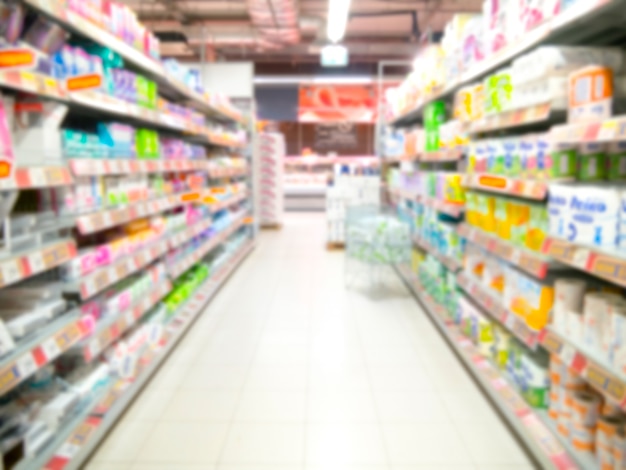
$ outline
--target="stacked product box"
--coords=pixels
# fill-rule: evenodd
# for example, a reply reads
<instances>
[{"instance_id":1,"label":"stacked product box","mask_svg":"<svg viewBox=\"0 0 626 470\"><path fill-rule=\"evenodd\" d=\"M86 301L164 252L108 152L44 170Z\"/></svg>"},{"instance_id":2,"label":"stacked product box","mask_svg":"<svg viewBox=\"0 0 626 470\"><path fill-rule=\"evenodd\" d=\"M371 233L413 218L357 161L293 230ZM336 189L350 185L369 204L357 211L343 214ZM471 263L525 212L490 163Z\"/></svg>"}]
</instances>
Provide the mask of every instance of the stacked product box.
<instances>
[{"instance_id":1,"label":"stacked product box","mask_svg":"<svg viewBox=\"0 0 626 470\"><path fill-rule=\"evenodd\" d=\"M286 150L284 134L264 132L259 134L257 142L259 159L260 183L261 199L260 197L261 226L279 226L283 224L284 210L284 193L283 184L284 162Z\"/></svg>"}]
</instances>

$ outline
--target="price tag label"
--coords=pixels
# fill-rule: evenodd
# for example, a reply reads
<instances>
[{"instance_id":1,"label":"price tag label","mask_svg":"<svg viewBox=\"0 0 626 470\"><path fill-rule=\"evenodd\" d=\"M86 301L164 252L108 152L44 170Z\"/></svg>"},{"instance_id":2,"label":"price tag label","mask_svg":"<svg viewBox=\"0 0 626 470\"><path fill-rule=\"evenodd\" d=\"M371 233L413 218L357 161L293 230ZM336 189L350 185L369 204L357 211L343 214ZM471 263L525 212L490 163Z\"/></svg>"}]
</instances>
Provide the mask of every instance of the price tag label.
<instances>
[{"instance_id":1,"label":"price tag label","mask_svg":"<svg viewBox=\"0 0 626 470\"><path fill-rule=\"evenodd\" d=\"M45 355L48 362L52 361L54 359L60 355L61 351L55 339L54 338L50 338L41 343L41 347Z\"/></svg>"},{"instance_id":2,"label":"price tag label","mask_svg":"<svg viewBox=\"0 0 626 470\"><path fill-rule=\"evenodd\" d=\"M0 269L2 274L2 284L7 285L16 282L22 278L22 275L18 260L12 260L4 262L0 265Z\"/></svg>"},{"instance_id":3,"label":"price tag label","mask_svg":"<svg viewBox=\"0 0 626 470\"><path fill-rule=\"evenodd\" d=\"M618 122L615 120L609 120L602 123L599 130L597 137L597 141L613 141L617 133L618 126Z\"/></svg>"},{"instance_id":4,"label":"price tag label","mask_svg":"<svg viewBox=\"0 0 626 470\"><path fill-rule=\"evenodd\" d=\"M563 362L570 368L573 361L576 354L576 350L570 345L566 343L563 343L563 345L561 349L560 357Z\"/></svg>"},{"instance_id":5,"label":"price tag label","mask_svg":"<svg viewBox=\"0 0 626 470\"><path fill-rule=\"evenodd\" d=\"M94 231L94 225L92 220L90 216L81 217L78 221L79 228L82 233L90 233Z\"/></svg>"},{"instance_id":6,"label":"price tag label","mask_svg":"<svg viewBox=\"0 0 626 470\"><path fill-rule=\"evenodd\" d=\"M80 446L76 444L69 442L64 442L61 446L56 452L55 456L69 460L72 460L75 455L77 455L80 450Z\"/></svg>"},{"instance_id":7,"label":"price tag label","mask_svg":"<svg viewBox=\"0 0 626 470\"><path fill-rule=\"evenodd\" d=\"M81 292L83 299L88 298L92 296L95 292L96 290L93 277L89 277L85 279L84 280L81 285Z\"/></svg>"},{"instance_id":8,"label":"price tag label","mask_svg":"<svg viewBox=\"0 0 626 470\"><path fill-rule=\"evenodd\" d=\"M30 168L28 174L29 178L31 187L45 187L47 184L46 171L42 168Z\"/></svg>"},{"instance_id":9,"label":"price tag label","mask_svg":"<svg viewBox=\"0 0 626 470\"><path fill-rule=\"evenodd\" d=\"M20 357L16 362L16 366L19 373L22 378L28 377L36 371L38 367L32 354L28 353Z\"/></svg>"},{"instance_id":10,"label":"price tag label","mask_svg":"<svg viewBox=\"0 0 626 470\"><path fill-rule=\"evenodd\" d=\"M43 254L40 252L35 252L27 256L28 265L32 274L40 273L46 269L46 267Z\"/></svg>"},{"instance_id":11,"label":"price tag label","mask_svg":"<svg viewBox=\"0 0 626 470\"><path fill-rule=\"evenodd\" d=\"M581 269L586 270L588 265L588 263L590 256L590 251L587 249L579 248L574 251L572 262L576 267Z\"/></svg>"}]
</instances>

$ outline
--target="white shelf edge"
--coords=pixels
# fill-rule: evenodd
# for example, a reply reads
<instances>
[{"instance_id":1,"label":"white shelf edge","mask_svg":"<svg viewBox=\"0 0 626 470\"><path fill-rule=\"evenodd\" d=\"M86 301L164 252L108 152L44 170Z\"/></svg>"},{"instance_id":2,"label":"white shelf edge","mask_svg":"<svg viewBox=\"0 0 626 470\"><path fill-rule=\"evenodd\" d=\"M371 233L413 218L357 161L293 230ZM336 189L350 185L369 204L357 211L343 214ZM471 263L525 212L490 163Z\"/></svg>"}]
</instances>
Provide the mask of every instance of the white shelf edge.
<instances>
[{"instance_id":1,"label":"white shelf edge","mask_svg":"<svg viewBox=\"0 0 626 470\"><path fill-rule=\"evenodd\" d=\"M493 388L481 374L465 352L457 346L449 329L443 322L437 313L432 311L418 290L412 284L413 280L408 278L404 275L402 267L395 266L396 271L432 321L437 327L446 340L449 346L457 356L463 363L472 376L479 384L497 410L524 443L526 448L541 465L541 468L558 470L558 468L548 457L533 437L528 434L519 418L507 406L503 399L499 397ZM537 411L529 407L533 414L537 415ZM575 461L568 453L569 458ZM564 453L568 450L563 448Z\"/></svg>"}]
</instances>

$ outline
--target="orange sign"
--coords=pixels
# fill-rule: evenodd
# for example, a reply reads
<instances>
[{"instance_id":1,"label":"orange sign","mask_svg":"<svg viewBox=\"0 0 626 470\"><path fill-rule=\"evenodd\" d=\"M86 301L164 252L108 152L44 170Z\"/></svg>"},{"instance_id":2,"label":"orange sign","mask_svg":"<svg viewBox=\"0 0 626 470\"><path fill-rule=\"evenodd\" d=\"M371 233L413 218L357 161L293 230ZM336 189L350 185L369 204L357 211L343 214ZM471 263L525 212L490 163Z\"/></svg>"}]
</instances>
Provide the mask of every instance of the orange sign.
<instances>
[{"instance_id":1,"label":"orange sign","mask_svg":"<svg viewBox=\"0 0 626 470\"><path fill-rule=\"evenodd\" d=\"M97 74L88 74L90 75L85 75L73 77L67 80L67 89L70 91L86 90L87 89L99 88L102 83L102 79L101 75Z\"/></svg>"},{"instance_id":2,"label":"orange sign","mask_svg":"<svg viewBox=\"0 0 626 470\"><path fill-rule=\"evenodd\" d=\"M224 194L226 193L226 189L223 187L215 187L211 188L211 193L214 194Z\"/></svg>"},{"instance_id":3,"label":"orange sign","mask_svg":"<svg viewBox=\"0 0 626 470\"><path fill-rule=\"evenodd\" d=\"M33 52L26 49L19 49L15 50L6 50L0 51L0 67L10 67L31 66L35 64L34 56Z\"/></svg>"},{"instance_id":4,"label":"orange sign","mask_svg":"<svg viewBox=\"0 0 626 470\"><path fill-rule=\"evenodd\" d=\"M11 162L6 161L2 160L4 161L0 161L0 179L5 179L10 177L12 173L12 168L13 166Z\"/></svg>"},{"instance_id":5,"label":"orange sign","mask_svg":"<svg viewBox=\"0 0 626 470\"><path fill-rule=\"evenodd\" d=\"M198 193L188 193L181 196L181 200L184 202L189 202L198 200L200 198L200 194Z\"/></svg>"},{"instance_id":6,"label":"orange sign","mask_svg":"<svg viewBox=\"0 0 626 470\"><path fill-rule=\"evenodd\" d=\"M488 187L498 189L502 189L506 188L507 184L507 179L495 176L490 176L484 175L479 177L479 185L484 187Z\"/></svg>"},{"instance_id":7,"label":"orange sign","mask_svg":"<svg viewBox=\"0 0 626 470\"><path fill-rule=\"evenodd\" d=\"M346 85L312 85L310 86L301 86L299 90L299 98L298 121L303 122L317 122L340 121L371 123L376 121L377 94L374 86Z\"/></svg>"}]
</instances>

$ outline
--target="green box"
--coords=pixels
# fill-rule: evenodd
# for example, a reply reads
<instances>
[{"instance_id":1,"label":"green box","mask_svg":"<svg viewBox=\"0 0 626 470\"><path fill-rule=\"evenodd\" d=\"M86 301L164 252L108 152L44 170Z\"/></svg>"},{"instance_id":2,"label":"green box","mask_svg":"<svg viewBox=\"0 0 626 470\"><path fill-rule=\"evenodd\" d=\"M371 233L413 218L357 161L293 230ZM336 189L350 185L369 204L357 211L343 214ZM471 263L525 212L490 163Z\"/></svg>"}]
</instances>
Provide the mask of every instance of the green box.
<instances>
[{"instance_id":1,"label":"green box","mask_svg":"<svg viewBox=\"0 0 626 470\"><path fill-rule=\"evenodd\" d=\"M571 178L576 176L577 169L576 165L578 153L575 149L567 149L563 150L559 150L552 152L550 159L550 164L548 165L547 172L548 178L552 180L556 179Z\"/></svg>"},{"instance_id":2,"label":"green box","mask_svg":"<svg viewBox=\"0 0 626 470\"><path fill-rule=\"evenodd\" d=\"M594 181L600 181L607 178L607 157L605 153L592 153L594 154L579 155L579 159L578 180L587 182Z\"/></svg>"}]
</instances>

